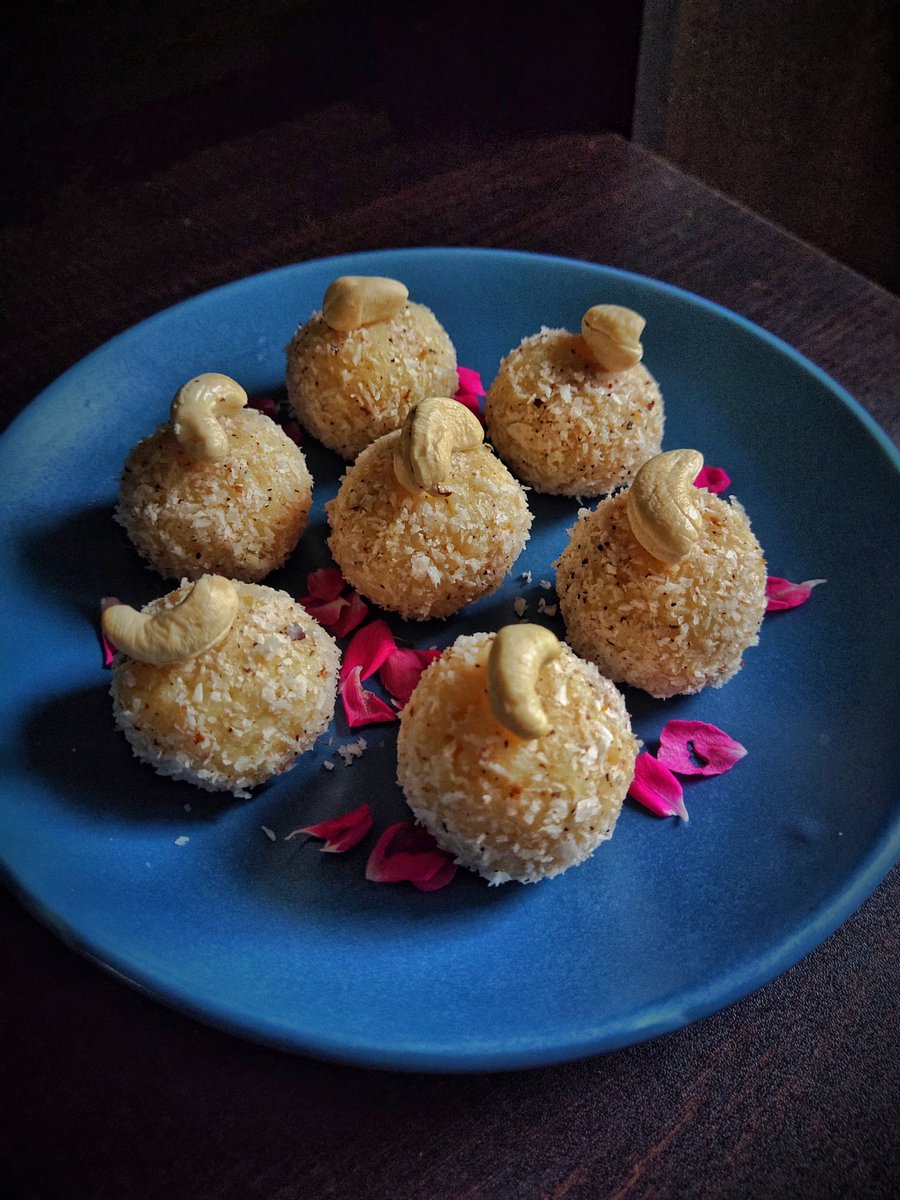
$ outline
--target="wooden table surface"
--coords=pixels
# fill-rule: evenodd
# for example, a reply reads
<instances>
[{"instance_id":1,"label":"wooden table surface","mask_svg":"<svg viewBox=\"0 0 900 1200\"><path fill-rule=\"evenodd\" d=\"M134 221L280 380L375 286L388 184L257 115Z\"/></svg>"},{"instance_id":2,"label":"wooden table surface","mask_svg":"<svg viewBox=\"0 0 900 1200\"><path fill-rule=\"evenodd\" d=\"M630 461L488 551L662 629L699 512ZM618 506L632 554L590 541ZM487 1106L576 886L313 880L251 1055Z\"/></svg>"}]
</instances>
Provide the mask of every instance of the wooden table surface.
<instances>
[{"instance_id":1,"label":"wooden table surface","mask_svg":"<svg viewBox=\"0 0 900 1200\"><path fill-rule=\"evenodd\" d=\"M865 905L817 950L772 984L715 1016L653 1042L577 1063L494 1075L431 1076L356 1069L303 1059L242 1041L161 1006L76 955L2 892L2 1035L5 1113L0 1152L4 1194L17 1198L339 1198L510 1197L851 1197L900 1195L896 1129L900 1097L899 872L896 868ZM114 164L72 179L27 222L0 231L11 296L2 370L4 425L50 381L90 350L146 315L212 286L291 261L360 249L435 244L504 247L566 255L626 268L688 288L740 312L790 342L844 385L897 440L900 435L900 304L894 297L614 135L536 138L499 144L461 140L401 142L381 118L345 105L205 149L146 178L132 178Z\"/></svg>"}]
</instances>

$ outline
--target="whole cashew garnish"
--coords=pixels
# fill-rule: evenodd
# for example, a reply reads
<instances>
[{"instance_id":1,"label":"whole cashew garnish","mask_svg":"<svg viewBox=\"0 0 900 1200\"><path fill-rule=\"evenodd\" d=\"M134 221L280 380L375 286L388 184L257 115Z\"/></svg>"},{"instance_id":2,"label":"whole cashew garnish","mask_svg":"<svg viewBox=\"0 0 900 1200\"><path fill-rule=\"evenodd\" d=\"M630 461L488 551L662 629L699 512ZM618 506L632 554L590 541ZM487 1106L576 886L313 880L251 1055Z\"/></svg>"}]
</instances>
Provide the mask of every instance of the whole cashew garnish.
<instances>
[{"instance_id":1,"label":"whole cashew garnish","mask_svg":"<svg viewBox=\"0 0 900 1200\"><path fill-rule=\"evenodd\" d=\"M450 495L450 489L446 486L450 471L452 454L456 451L469 452L483 443L484 430L476 416L462 404L453 399L434 397L423 400L407 414L394 448L393 467L398 482L409 492L427 491L435 495Z\"/></svg>"},{"instance_id":2,"label":"whole cashew garnish","mask_svg":"<svg viewBox=\"0 0 900 1200\"><path fill-rule=\"evenodd\" d=\"M228 437L218 421L219 416L233 415L247 404L247 393L236 381L225 375L217 373L205 373L185 383L176 394L171 405L170 420L176 439L192 457L204 461L217 461L226 457L228 450Z\"/></svg>"},{"instance_id":3,"label":"whole cashew garnish","mask_svg":"<svg viewBox=\"0 0 900 1200\"><path fill-rule=\"evenodd\" d=\"M671 565L688 555L701 534L702 514L696 501L697 491L692 484L703 465L703 456L696 450L682 449L660 454L651 459L640 468L626 496L626 511L634 536L653 557Z\"/></svg>"},{"instance_id":4,"label":"whole cashew garnish","mask_svg":"<svg viewBox=\"0 0 900 1200\"><path fill-rule=\"evenodd\" d=\"M509 730L524 739L533 739L549 733L550 723L536 691L537 678L543 666L560 656L561 644L551 631L543 626L523 623L504 627L496 635L489 654L487 668L487 688L490 707L497 720Z\"/></svg>"},{"instance_id":5,"label":"whole cashew garnish","mask_svg":"<svg viewBox=\"0 0 900 1200\"><path fill-rule=\"evenodd\" d=\"M408 297L408 290L404 284L391 278L374 276L344 276L332 281L325 293L322 309L322 315L326 323L335 331L346 332L391 319L404 305Z\"/></svg>"},{"instance_id":6,"label":"whole cashew garnish","mask_svg":"<svg viewBox=\"0 0 900 1200\"><path fill-rule=\"evenodd\" d=\"M587 310L582 320L581 333L590 355L603 370L610 372L623 371L636 365L641 361L643 349L639 338L646 324L645 319L632 310L616 305L596 305Z\"/></svg>"},{"instance_id":7,"label":"whole cashew garnish","mask_svg":"<svg viewBox=\"0 0 900 1200\"><path fill-rule=\"evenodd\" d=\"M178 604L150 615L123 604L114 604L102 613L102 628L107 638L128 657L150 664L159 665L191 658L211 648L225 636L236 617L240 603L237 591L230 580L218 575L204 575L195 584L184 600Z\"/></svg>"}]
</instances>

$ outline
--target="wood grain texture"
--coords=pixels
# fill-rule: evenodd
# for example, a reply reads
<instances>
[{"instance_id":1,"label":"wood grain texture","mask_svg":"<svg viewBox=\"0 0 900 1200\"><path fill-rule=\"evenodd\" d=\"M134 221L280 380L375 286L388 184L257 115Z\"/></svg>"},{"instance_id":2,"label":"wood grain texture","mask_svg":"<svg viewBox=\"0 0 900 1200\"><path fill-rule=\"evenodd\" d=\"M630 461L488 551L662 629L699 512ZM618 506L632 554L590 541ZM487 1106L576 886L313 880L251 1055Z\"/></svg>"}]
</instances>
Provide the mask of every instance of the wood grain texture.
<instances>
[{"instance_id":1,"label":"wood grain texture","mask_svg":"<svg viewBox=\"0 0 900 1200\"><path fill-rule=\"evenodd\" d=\"M516 1073L443 1077L360 1070L284 1055L206 1027L137 993L57 941L8 894L0 895L4 1136L0 1141L0 1179L15 1200L267 1200L592 1199L596 1197L894 1197L900 1186L895 1134L900 1060L900 870L895 870L860 911L811 955L763 990L714 1016L649 1044L577 1063ZM15 288L3 364L5 421L70 363L137 320L206 288L290 261L351 250L428 243L499 246L569 255L636 270L689 288L742 312L786 339L835 376L897 437L900 366L898 303L893 297L614 135L417 141L398 137L386 118L340 106L196 153L143 180L100 191L76 182L43 211L0 234L0 251Z\"/></svg>"}]
</instances>

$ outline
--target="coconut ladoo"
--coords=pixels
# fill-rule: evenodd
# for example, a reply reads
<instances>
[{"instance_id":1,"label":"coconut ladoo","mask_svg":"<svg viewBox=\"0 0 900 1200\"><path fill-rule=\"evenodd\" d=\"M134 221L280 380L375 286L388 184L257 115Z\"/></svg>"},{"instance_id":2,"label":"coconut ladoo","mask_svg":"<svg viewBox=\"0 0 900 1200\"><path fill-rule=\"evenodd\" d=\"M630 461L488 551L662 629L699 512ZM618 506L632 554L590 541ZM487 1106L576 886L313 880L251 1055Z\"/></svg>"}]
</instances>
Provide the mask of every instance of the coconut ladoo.
<instances>
[{"instance_id":1,"label":"coconut ladoo","mask_svg":"<svg viewBox=\"0 0 900 1200\"><path fill-rule=\"evenodd\" d=\"M596 668L578 657L545 627L522 623L490 634L463 635L427 668L401 714L398 741L398 779L414 816L457 861L495 884L513 880L529 883L552 877L584 861L612 834L633 774L638 747L621 694Z\"/></svg>"},{"instance_id":2,"label":"coconut ladoo","mask_svg":"<svg viewBox=\"0 0 900 1200\"><path fill-rule=\"evenodd\" d=\"M457 389L456 354L452 341L430 308L408 299L408 290L401 282L383 277L345 276L335 280L325 292L322 308L297 329L287 349L287 393L298 419L313 436L349 462L380 436L400 428L409 411L421 400L434 395L454 395Z\"/></svg>"},{"instance_id":3,"label":"coconut ladoo","mask_svg":"<svg viewBox=\"0 0 900 1200\"><path fill-rule=\"evenodd\" d=\"M541 493L588 497L608 493L631 481L641 464L660 451L664 422L663 399L657 382L642 363L643 349L640 338L646 322L637 313L617 305L595 305L585 313L580 333L546 328L526 339L502 360L498 374L486 395L486 420L490 438L501 458L517 477Z\"/></svg>"},{"instance_id":4,"label":"coconut ladoo","mask_svg":"<svg viewBox=\"0 0 900 1200\"><path fill-rule=\"evenodd\" d=\"M766 561L744 510L733 497L729 502L692 484L704 462L695 450L674 450L655 457L640 469L630 489L601 501L594 513L583 511L557 564L556 586L569 642L577 654L595 663L612 680L629 684L660 698L722 686L741 668L745 651L756 643L765 608Z\"/></svg>"},{"instance_id":5,"label":"coconut ladoo","mask_svg":"<svg viewBox=\"0 0 900 1200\"><path fill-rule=\"evenodd\" d=\"M527 541L532 520L523 488L483 441L483 429L478 419L459 402L443 397L429 397L408 414L402 429L383 436L362 452L344 476L336 498L325 506L331 530L328 545L345 578L362 594L384 608L418 620L445 616L497 589Z\"/></svg>"},{"instance_id":6,"label":"coconut ladoo","mask_svg":"<svg viewBox=\"0 0 900 1200\"><path fill-rule=\"evenodd\" d=\"M123 731L135 755L162 775L188 781L208 791L229 791L246 798L250 789L289 769L327 727L334 712L340 655L334 639L287 593L261 585L233 581L207 574L152 602L141 612L119 603L105 609L102 630L118 650L112 668L111 692L116 725Z\"/></svg>"},{"instance_id":7,"label":"coconut ladoo","mask_svg":"<svg viewBox=\"0 0 900 1200\"><path fill-rule=\"evenodd\" d=\"M187 382L173 399L169 421L135 446L125 462L115 516L143 557L165 578L198 578L206 572L255 583L285 563L305 530L312 501L312 481L302 451L273 420L247 405L247 393L231 377L209 372Z\"/></svg>"}]
</instances>

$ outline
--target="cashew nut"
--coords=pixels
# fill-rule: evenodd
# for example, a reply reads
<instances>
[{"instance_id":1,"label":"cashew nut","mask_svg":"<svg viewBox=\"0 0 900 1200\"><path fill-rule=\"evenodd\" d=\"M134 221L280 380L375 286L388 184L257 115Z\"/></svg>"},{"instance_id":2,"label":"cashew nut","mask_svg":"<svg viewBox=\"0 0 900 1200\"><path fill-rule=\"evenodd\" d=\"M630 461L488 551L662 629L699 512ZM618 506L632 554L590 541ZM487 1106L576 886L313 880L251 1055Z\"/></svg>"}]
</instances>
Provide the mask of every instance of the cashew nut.
<instances>
[{"instance_id":1,"label":"cashew nut","mask_svg":"<svg viewBox=\"0 0 900 1200\"><path fill-rule=\"evenodd\" d=\"M398 482L409 492L427 491L435 495L450 495L447 480L450 474L452 454L456 451L469 452L482 444L484 435L483 427L475 415L458 401L447 398L432 397L423 400L407 414L394 448L393 467Z\"/></svg>"},{"instance_id":2,"label":"cashew nut","mask_svg":"<svg viewBox=\"0 0 900 1200\"><path fill-rule=\"evenodd\" d=\"M634 536L653 557L670 564L677 562L688 554L701 535L702 513L696 501L697 491L692 484L703 465L703 456L696 450L682 449L660 454L651 459L640 468L626 496L626 511Z\"/></svg>"},{"instance_id":3,"label":"cashew nut","mask_svg":"<svg viewBox=\"0 0 900 1200\"><path fill-rule=\"evenodd\" d=\"M142 662L158 665L191 658L211 648L225 636L237 615L239 604L238 592L231 581L220 575L204 575L195 584L182 602L149 615L124 604L114 604L102 613L102 628L107 638L125 655Z\"/></svg>"},{"instance_id":4,"label":"cashew nut","mask_svg":"<svg viewBox=\"0 0 900 1200\"><path fill-rule=\"evenodd\" d=\"M171 425L178 441L192 457L204 461L218 461L227 456L228 438L218 421L219 416L235 414L248 403L247 393L236 381L225 375L217 373L205 373L189 381L180 388L172 402L170 416Z\"/></svg>"},{"instance_id":5,"label":"cashew nut","mask_svg":"<svg viewBox=\"0 0 900 1200\"><path fill-rule=\"evenodd\" d=\"M623 371L636 365L641 361L643 350L640 337L646 323L644 318L632 310L616 305L601 305L592 306L583 316L581 329L582 337L592 358L604 370L610 372Z\"/></svg>"},{"instance_id":6,"label":"cashew nut","mask_svg":"<svg viewBox=\"0 0 900 1200\"><path fill-rule=\"evenodd\" d=\"M561 643L545 626L523 623L504 627L497 633L489 654L487 668L487 688L490 707L497 720L509 730L524 739L534 739L550 732L550 722L537 694L536 683L541 669L561 654Z\"/></svg>"},{"instance_id":7,"label":"cashew nut","mask_svg":"<svg viewBox=\"0 0 900 1200\"><path fill-rule=\"evenodd\" d=\"M323 319L333 330L346 332L391 319L404 305L408 297L408 290L404 284L391 278L372 276L343 276L333 281L325 292L322 309Z\"/></svg>"}]
</instances>

